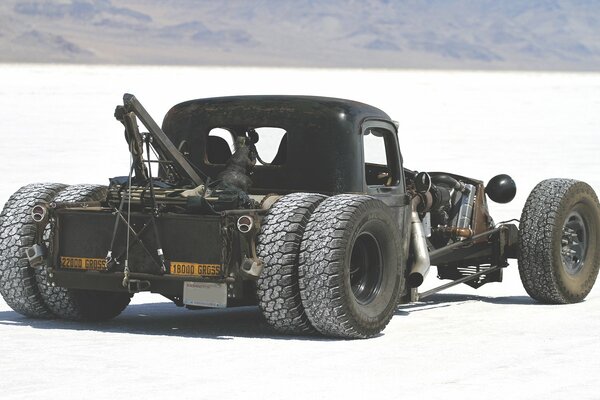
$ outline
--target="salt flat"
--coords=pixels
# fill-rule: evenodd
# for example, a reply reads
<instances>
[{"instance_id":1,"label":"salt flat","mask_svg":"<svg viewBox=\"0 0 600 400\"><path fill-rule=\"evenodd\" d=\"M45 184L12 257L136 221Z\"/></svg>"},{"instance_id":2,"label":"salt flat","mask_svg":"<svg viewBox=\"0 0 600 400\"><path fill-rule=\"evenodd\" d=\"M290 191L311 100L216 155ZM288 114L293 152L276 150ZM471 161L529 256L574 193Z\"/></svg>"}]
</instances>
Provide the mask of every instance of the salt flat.
<instances>
[{"instance_id":1,"label":"salt flat","mask_svg":"<svg viewBox=\"0 0 600 400\"><path fill-rule=\"evenodd\" d=\"M59 398L192 398L396 398L415 395L419 398L560 399L571 396L583 399L598 399L596 378L600 372L600 289L596 287L584 303L565 306L537 305L528 298L520 283L515 262L505 272L505 281L473 290L463 285L414 305L401 306L382 336L360 341L277 337L261 322L257 308L198 311L180 309L156 295L135 295L131 306L117 319L100 325L28 320L13 312L0 299L0 396L4 399ZM19 187L29 182L106 183L108 177L127 174L128 156L120 124L111 116L124 91L134 93L159 122L171 105L191 98L244 94L303 94L348 98L379 106L399 122L401 145L406 167L418 170L446 170L486 181L497 173L510 173L519 185L516 199L510 205L490 205L495 221L517 218L528 194L537 182L548 177L570 177L587 181L600 193L600 112L600 74L445 72L374 70L316 70L229 68L0 65L0 157L2 167L1 204ZM438 284L433 270L425 284L427 288Z\"/></svg>"}]
</instances>

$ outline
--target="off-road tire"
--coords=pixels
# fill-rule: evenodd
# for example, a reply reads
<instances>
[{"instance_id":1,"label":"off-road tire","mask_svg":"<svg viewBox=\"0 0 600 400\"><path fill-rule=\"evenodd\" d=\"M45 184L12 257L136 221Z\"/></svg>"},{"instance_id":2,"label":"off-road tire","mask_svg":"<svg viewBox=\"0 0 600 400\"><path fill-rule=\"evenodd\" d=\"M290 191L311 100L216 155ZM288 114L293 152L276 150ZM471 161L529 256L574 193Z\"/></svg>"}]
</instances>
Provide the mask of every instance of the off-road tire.
<instances>
[{"instance_id":1,"label":"off-road tire","mask_svg":"<svg viewBox=\"0 0 600 400\"><path fill-rule=\"evenodd\" d=\"M0 291L6 303L15 311L25 316L33 318L52 318L53 315L45 304L36 284L34 268L30 267L29 262L25 254L25 250L33 245L37 231L37 226L31 217L31 209L38 202L50 202L66 185L51 183L39 183L24 186L12 195L5 205L0 217Z\"/></svg>"},{"instance_id":2,"label":"off-road tire","mask_svg":"<svg viewBox=\"0 0 600 400\"><path fill-rule=\"evenodd\" d=\"M573 303L582 301L592 289L600 267L600 206L594 190L586 183L568 179L550 179L540 182L533 190L526 201L521 217L519 231L519 241L520 251L518 262L520 277L526 291L534 299L543 303ZM570 249L575 249L572 256L567 253Z\"/></svg>"},{"instance_id":3,"label":"off-road tire","mask_svg":"<svg viewBox=\"0 0 600 400\"><path fill-rule=\"evenodd\" d=\"M302 237L311 214L327 196L311 193L294 193L283 197L273 204L263 222L258 237L257 254L264 263L263 270L257 282L257 290L259 306L268 324L279 333L300 335L316 333L306 315L300 296L298 280L298 258Z\"/></svg>"},{"instance_id":4,"label":"off-road tire","mask_svg":"<svg viewBox=\"0 0 600 400\"><path fill-rule=\"evenodd\" d=\"M299 272L299 281L301 297L307 315L314 328L324 335L345 338L366 338L379 334L392 318L404 280L400 235L391 210L381 201L369 196L344 194L331 197L322 202L312 215L307 225L301 246Z\"/></svg>"},{"instance_id":5,"label":"off-road tire","mask_svg":"<svg viewBox=\"0 0 600 400\"><path fill-rule=\"evenodd\" d=\"M68 289L51 285L46 268L37 268L35 274L36 281L41 295L49 309L57 316L64 319L80 321L99 321L111 319L120 314L129 304L131 296L127 293L72 289ZM54 201L59 202L82 202L103 200L106 196L107 190L106 186L84 184L80 184L67 187L57 195Z\"/></svg>"}]
</instances>

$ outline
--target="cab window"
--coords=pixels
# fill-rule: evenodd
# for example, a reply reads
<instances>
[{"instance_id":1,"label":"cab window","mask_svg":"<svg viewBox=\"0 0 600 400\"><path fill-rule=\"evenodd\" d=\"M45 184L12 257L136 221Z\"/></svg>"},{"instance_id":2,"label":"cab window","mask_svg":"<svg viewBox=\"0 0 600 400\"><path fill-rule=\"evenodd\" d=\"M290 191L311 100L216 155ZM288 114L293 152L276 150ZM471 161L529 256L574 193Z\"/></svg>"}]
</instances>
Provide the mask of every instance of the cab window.
<instances>
[{"instance_id":1,"label":"cab window","mask_svg":"<svg viewBox=\"0 0 600 400\"><path fill-rule=\"evenodd\" d=\"M398 153L395 134L391 131L385 128L372 126L374 127L366 127L363 132L363 141L366 185L371 186L397 186L400 182L400 170Z\"/></svg>"}]
</instances>

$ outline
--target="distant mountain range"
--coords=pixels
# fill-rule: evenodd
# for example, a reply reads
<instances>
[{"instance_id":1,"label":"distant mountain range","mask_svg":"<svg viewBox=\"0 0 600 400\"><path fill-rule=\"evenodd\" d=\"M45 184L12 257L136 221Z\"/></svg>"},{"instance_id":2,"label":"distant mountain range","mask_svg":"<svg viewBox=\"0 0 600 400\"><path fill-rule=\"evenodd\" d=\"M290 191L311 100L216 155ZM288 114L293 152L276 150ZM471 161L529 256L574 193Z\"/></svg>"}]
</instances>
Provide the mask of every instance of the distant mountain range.
<instances>
[{"instance_id":1,"label":"distant mountain range","mask_svg":"<svg viewBox=\"0 0 600 400\"><path fill-rule=\"evenodd\" d=\"M594 0L406 0L202 0L52 0L30 1L4 0L0 6L0 62L33 62L143 64L276 66L318 67L482 69L579 70L600 71L600 1Z\"/></svg>"}]
</instances>

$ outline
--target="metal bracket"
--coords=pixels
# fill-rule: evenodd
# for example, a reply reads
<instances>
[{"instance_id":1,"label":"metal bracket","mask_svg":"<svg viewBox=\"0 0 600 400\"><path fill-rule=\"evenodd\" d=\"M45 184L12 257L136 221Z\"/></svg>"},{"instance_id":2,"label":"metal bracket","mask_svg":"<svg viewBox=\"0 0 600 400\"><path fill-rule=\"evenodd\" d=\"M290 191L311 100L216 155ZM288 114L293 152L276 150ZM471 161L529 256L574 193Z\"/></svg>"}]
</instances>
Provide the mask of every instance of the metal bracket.
<instances>
[{"instance_id":1,"label":"metal bracket","mask_svg":"<svg viewBox=\"0 0 600 400\"><path fill-rule=\"evenodd\" d=\"M28 260L31 267L38 267L43 265L47 255L47 248L44 246L39 244L35 244L25 250L26 256Z\"/></svg>"},{"instance_id":2,"label":"metal bracket","mask_svg":"<svg viewBox=\"0 0 600 400\"><path fill-rule=\"evenodd\" d=\"M127 286L128 292L132 294L150 290L151 284L149 281L145 280L130 279L128 280L127 281Z\"/></svg>"},{"instance_id":3,"label":"metal bracket","mask_svg":"<svg viewBox=\"0 0 600 400\"><path fill-rule=\"evenodd\" d=\"M240 271L242 275L253 279L257 279L260 275L263 269L264 265L261 260L257 258L255 259L245 258L242 263Z\"/></svg>"}]
</instances>

